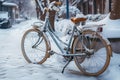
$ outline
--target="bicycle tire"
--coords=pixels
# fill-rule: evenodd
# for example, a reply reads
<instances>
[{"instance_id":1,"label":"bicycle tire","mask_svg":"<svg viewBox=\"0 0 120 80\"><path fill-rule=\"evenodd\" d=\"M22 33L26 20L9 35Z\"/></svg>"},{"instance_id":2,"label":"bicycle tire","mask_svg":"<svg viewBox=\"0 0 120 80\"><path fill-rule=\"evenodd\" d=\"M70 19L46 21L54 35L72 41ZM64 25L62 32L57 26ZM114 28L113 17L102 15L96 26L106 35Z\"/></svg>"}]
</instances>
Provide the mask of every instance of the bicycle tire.
<instances>
[{"instance_id":1,"label":"bicycle tire","mask_svg":"<svg viewBox=\"0 0 120 80\"><path fill-rule=\"evenodd\" d=\"M103 73L107 68L110 62L110 58L112 54L112 52L111 45L110 45L108 40L104 38L98 33L94 31L90 30L86 30L82 32L82 38L77 37L74 42L73 45L73 54L80 53L85 53L84 49L82 45L83 44L89 49L93 49L94 51L92 55L88 54L85 54L87 55L80 57L82 56L76 56L75 55L74 60L76 64L76 65L81 72L86 75L91 76L97 76ZM94 43L91 41L94 40ZM100 52L101 50L103 51L101 52ZM103 52L104 49L105 52ZM82 39L84 40L81 40Z\"/></svg>"},{"instance_id":2,"label":"bicycle tire","mask_svg":"<svg viewBox=\"0 0 120 80\"><path fill-rule=\"evenodd\" d=\"M30 29L26 31L23 36L21 41L21 45L22 53L25 59L28 63L32 63L41 64L46 61L49 56L50 58L50 54L48 53L49 47L47 40L44 33L37 29Z\"/></svg>"}]
</instances>

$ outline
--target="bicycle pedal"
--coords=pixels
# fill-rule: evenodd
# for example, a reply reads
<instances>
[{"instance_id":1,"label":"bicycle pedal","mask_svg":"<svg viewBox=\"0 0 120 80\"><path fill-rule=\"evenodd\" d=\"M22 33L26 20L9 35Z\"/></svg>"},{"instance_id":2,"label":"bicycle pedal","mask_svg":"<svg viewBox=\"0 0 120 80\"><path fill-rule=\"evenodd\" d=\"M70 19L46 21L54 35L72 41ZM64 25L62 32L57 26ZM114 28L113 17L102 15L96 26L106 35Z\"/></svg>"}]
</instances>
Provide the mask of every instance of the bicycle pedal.
<instances>
[{"instance_id":1,"label":"bicycle pedal","mask_svg":"<svg viewBox=\"0 0 120 80\"><path fill-rule=\"evenodd\" d=\"M52 51L47 52L51 55L52 55L56 52Z\"/></svg>"},{"instance_id":2,"label":"bicycle pedal","mask_svg":"<svg viewBox=\"0 0 120 80\"><path fill-rule=\"evenodd\" d=\"M32 27L35 29L39 28L39 26L35 25Z\"/></svg>"},{"instance_id":3,"label":"bicycle pedal","mask_svg":"<svg viewBox=\"0 0 120 80\"><path fill-rule=\"evenodd\" d=\"M70 51L72 49L69 48L68 50L67 47L65 47L64 50L66 50Z\"/></svg>"}]
</instances>

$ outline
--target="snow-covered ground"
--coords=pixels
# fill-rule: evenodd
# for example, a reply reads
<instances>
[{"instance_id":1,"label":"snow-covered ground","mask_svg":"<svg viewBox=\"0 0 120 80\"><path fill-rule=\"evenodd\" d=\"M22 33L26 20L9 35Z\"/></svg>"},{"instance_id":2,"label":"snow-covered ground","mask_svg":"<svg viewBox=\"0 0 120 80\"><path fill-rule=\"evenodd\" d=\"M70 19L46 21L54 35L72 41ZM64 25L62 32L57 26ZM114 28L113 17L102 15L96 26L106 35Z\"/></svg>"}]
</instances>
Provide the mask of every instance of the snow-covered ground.
<instances>
[{"instance_id":1,"label":"snow-covered ground","mask_svg":"<svg viewBox=\"0 0 120 80\"><path fill-rule=\"evenodd\" d=\"M27 63L23 57L21 51L21 38L25 31L29 28L30 28L31 24L37 20L33 19L31 20L30 20L23 22L19 24L14 25L12 28L8 29L0 29L0 80L120 80L120 54L117 54L113 52L113 57L111 57L111 61L109 66L107 70L101 75L97 77L89 76L85 76L79 73L74 63L72 62L70 63L63 74L61 73L62 69L64 66L64 62L59 60L61 59L59 58L63 58L62 57L54 55L51 57L44 63L42 65L32 64ZM64 30L63 32L65 32Z\"/></svg>"},{"instance_id":2,"label":"snow-covered ground","mask_svg":"<svg viewBox=\"0 0 120 80\"><path fill-rule=\"evenodd\" d=\"M103 27L103 32L102 33L105 37L110 38L120 38L120 34L119 36L120 32L120 27L119 29L120 25L119 27L120 23L120 19L114 20L109 19L110 14L108 14L105 18L105 19L95 22L91 22L87 24L98 24L96 25L101 24L105 24Z\"/></svg>"}]
</instances>

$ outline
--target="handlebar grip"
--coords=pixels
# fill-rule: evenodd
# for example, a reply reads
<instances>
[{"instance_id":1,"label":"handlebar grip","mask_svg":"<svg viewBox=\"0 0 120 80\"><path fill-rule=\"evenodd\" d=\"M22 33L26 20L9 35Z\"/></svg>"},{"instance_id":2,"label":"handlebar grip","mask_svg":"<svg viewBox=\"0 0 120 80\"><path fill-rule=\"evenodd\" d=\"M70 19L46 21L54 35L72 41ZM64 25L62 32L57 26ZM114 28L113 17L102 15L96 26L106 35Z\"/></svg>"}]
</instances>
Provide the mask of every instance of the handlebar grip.
<instances>
[{"instance_id":1,"label":"handlebar grip","mask_svg":"<svg viewBox=\"0 0 120 80\"><path fill-rule=\"evenodd\" d=\"M59 6L62 5L62 2L55 2L54 4Z\"/></svg>"},{"instance_id":2,"label":"handlebar grip","mask_svg":"<svg viewBox=\"0 0 120 80\"><path fill-rule=\"evenodd\" d=\"M46 7L43 9L48 12L50 9Z\"/></svg>"}]
</instances>

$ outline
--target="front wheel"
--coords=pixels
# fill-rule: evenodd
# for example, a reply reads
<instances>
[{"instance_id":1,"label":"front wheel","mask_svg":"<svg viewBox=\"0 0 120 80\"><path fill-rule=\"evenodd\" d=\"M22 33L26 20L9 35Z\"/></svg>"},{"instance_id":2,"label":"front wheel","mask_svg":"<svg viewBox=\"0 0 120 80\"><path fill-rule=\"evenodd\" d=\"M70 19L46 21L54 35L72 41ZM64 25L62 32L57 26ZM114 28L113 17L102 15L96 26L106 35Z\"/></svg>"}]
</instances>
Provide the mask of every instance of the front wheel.
<instances>
[{"instance_id":1,"label":"front wheel","mask_svg":"<svg viewBox=\"0 0 120 80\"><path fill-rule=\"evenodd\" d=\"M27 30L24 34L22 38L21 45L21 47L23 55L27 62L32 63L42 64L42 63L46 61L46 60L50 55L49 56L48 51L49 49L47 40L44 34L44 33L39 30L35 29L31 29Z\"/></svg>"},{"instance_id":2,"label":"front wheel","mask_svg":"<svg viewBox=\"0 0 120 80\"><path fill-rule=\"evenodd\" d=\"M83 74L90 76L97 76L104 72L107 68L110 62L110 58L112 53L111 47L109 43L110 42L105 39L98 33L94 31L88 30L84 30L86 31L83 31L82 35L76 38L73 45L73 52L74 54L78 53L76 54L81 54L85 53L85 55L83 56L76 56L75 55L74 60L77 66Z\"/></svg>"}]
</instances>

